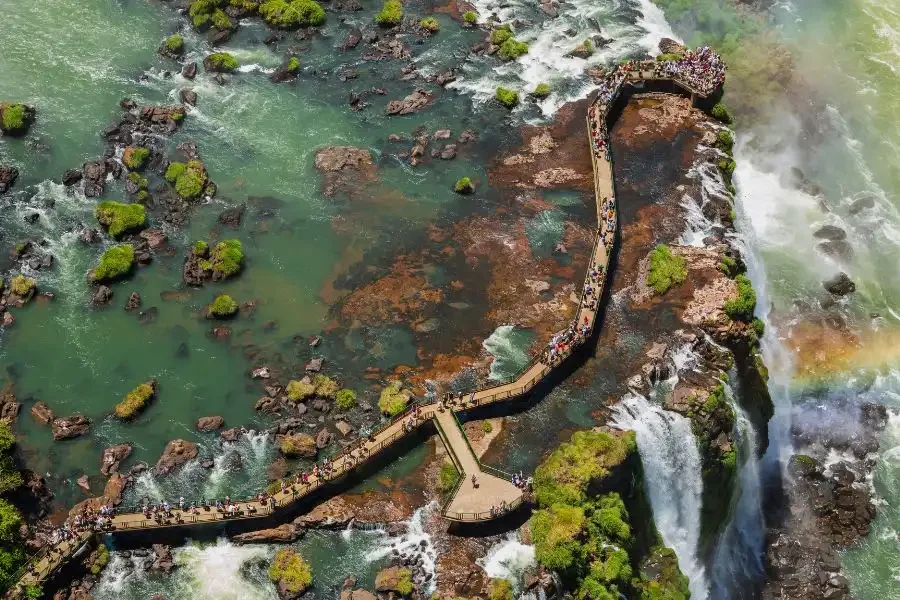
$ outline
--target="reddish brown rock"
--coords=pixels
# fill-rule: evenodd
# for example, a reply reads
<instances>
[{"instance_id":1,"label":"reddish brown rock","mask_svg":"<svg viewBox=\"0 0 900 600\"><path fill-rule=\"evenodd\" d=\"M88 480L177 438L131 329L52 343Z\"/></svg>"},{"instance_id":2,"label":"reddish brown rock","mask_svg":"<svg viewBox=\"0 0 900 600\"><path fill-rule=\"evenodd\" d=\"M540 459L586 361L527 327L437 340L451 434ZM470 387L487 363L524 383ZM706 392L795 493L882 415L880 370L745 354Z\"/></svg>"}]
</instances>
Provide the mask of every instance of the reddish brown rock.
<instances>
[{"instance_id":1,"label":"reddish brown rock","mask_svg":"<svg viewBox=\"0 0 900 600\"><path fill-rule=\"evenodd\" d=\"M45 425L51 423L55 418L54 413L46 403L42 401L38 401L31 409L31 413L34 419L40 423L45 424Z\"/></svg>"},{"instance_id":2,"label":"reddish brown rock","mask_svg":"<svg viewBox=\"0 0 900 600\"><path fill-rule=\"evenodd\" d=\"M197 457L199 452L197 444L179 438L168 443L154 468L154 472L158 475L166 475L178 467Z\"/></svg>"},{"instance_id":3,"label":"reddish brown rock","mask_svg":"<svg viewBox=\"0 0 900 600\"><path fill-rule=\"evenodd\" d=\"M292 524L288 523L274 528L239 534L233 537L232 541L238 544L267 543L291 543L301 538L304 532L303 529Z\"/></svg>"},{"instance_id":4,"label":"reddish brown rock","mask_svg":"<svg viewBox=\"0 0 900 600\"><path fill-rule=\"evenodd\" d=\"M88 433L90 428L90 420L81 415L73 415L69 417L55 419L52 423L53 437L54 440L61 440L70 439L84 435Z\"/></svg>"},{"instance_id":5,"label":"reddish brown rock","mask_svg":"<svg viewBox=\"0 0 900 600\"><path fill-rule=\"evenodd\" d=\"M199 418L196 423L196 430L204 432L210 432L218 429L224 426L224 418L220 416L209 416Z\"/></svg>"},{"instance_id":6,"label":"reddish brown rock","mask_svg":"<svg viewBox=\"0 0 900 600\"><path fill-rule=\"evenodd\" d=\"M121 461L125 460L132 452L133 448L130 444L124 443L104 449L100 469L101 473L106 476L110 476L114 473L118 471Z\"/></svg>"}]
</instances>

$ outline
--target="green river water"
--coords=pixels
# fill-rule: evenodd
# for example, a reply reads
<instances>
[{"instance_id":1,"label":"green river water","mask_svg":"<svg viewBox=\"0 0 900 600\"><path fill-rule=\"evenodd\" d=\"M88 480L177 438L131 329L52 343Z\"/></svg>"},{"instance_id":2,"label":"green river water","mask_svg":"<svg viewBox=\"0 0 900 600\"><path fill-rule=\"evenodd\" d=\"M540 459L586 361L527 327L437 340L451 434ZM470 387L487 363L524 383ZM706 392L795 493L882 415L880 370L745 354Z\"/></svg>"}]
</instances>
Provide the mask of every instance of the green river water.
<instances>
[{"instance_id":1,"label":"green river water","mask_svg":"<svg viewBox=\"0 0 900 600\"><path fill-rule=\"evenodd\" d=\"M462 80L443 91L435 105L415 116L387 119L385 102L411 92L415 83L394 84L362 113L350 112L347 95L395 79L398 61L366 62L334 50L348 30L334 17L300 55L304 69L296 84L273 84L267 75L283 58L260 42L270 33L257 19L246 20L225 48L239 58L243 69L221 87L202 71L191 84L179 77L177 64L154 54L161 41L176 30L185 36L190 58L200 60L210 47L168 5L150 0L52 0L7 3L0 49L0 98L37 105L39 119L25 140L0 139L0 163L16 165L22 173L11 194L0 200L0 241L5 249L23 238L46 239L57 262L51 271L37 274L40 288L56 297L15 312L16 325L0 333L0 384L12 381L26 413L35 400L45 400L60 416L80 412L93 419L92 434L61 445L25 413L18 422L26 466L44 474L62 506L85 497L73 482L84 472L100 487L99 458L103 447L126 440L136 446L131 461L153 462L171 438L195 439L216 464L211 474L194 467L169 480L138 479L137 496L252 494L265 483L265 468L275 454L266 435L251 433L224 454L215 440L192 431L198 416L221 414L228 424L266 427L253 408L260 389L246 375L260 357L282 365L301 365L314 354L328 356L327 370L361 393L370 385L362 376L369 365L387 370L416 362L417 340L402 326L338 328L314 351L305 342L332 321L334 297L366 281L366 265L385 267L394 256L424 243L429 223L448 224L473 213L489 212L496 193L486 184L486 166L499 150L518 141L517 124L549 117L567 100L585 96L584 64L567 57L567 30L588 31L590 16L616 41L590 59L595 64L610 63L654 49L659 37L739 39L744 27L722 0L697 3L693 18L684 18L686 2L575 1L553 20L525 2L475 2L479 12L521 19L533 51L512 65L465 55L480 36L438 13L442 31L422 45L412 44L413 62L426 73L462 64ZM795 93L809 96L823 107L811 132L790 103L779 101L739 123L738 159L739 220L754 261L754 284L776 311L788 311L796 298L818 298L821 280L843 267L860 289L846 306L853 327L870 343L892 346L900 315L900 280L895 267L900 256L900 9L877 0L825 4L798 0L775 5L760 29L785 41L810 86ZM219 191L213 204L196 208L186 229L167 231L175 250L116 287L111 307L91 309L85 275L103 249L77 243L78 225L93 222L93 201L58 184L63 172L103 154L102 129L119 118L118 100L128 96L142 103L176 103L178 90L189 84L200 99L168 144L194 139ZM136 599L161 590L170 598L275 598L274 590L258 567L239 568L272 555L272 547L235 547L222 541L180 550L184 568L171 577L126 576L130 569L116 556L94 597ZM871 536L845 556L848 575L858 600L900 597L900 546L896 539L900 506L900 424L892 419L872 485L883 502ZM316 533L300 543L325 598L350 574L369 584L393 540L383 532ZM244 242L248 266L238 279L179 294L183 251L195 239L208 239L221 209L247 204L244 226L233 234ZM552 439L545 432L590 424L590 406L608 392L603 381L584 399L562 387L513 423L512 431L527 434L507 443L509 468L531 468ZM347 144L370 149L379 165L379 181L358 198L325 198L312 160L318 147ZM412 169L390 156L389 133L408 135L417 127L478 130L480 140L455 160ZM866 355L833 375L833 393L853 395L858 374L877 378L866 397L900 408L900 355L889 353L874 364ZM567 218L578 214L577 195L562 195L526 228L535 255L549 256ZM229 342L212 340L200 310L219 292L259 303L254 314L234 322ZM806 380L794 377L791 362L769 360L779 419L790 419L791 407L817 401ZM498 357L498 379L522 363L530 332L504 327L475 331ZM134 423L123 424L108 415L124 393L151 376L160 381L160 399ZM541 80L554 83L554 94L538 107L528 105L510 114L485 100L499 81L528 91ZM816 251L812 231L823 222L843 226L855 250L851 264L838 266ZM458 322L476 330L485 301L474 294L433 333L434 344ZM784 185L784 171L795 165L825 190L828 213L813 198ZM145 325L120 308L133 289L158 313ZM384 471L391 477L409 471L427 455L421 447ZM480 182L477 196L462 198L452 193L453 182L465 174ZM372 1L361 12L343 13L350 23L369 24L378 8ZM748 105L746 88L728 88L725 100ZM358 70L359 78L344 84L333 73L344 66ZM853 213L852 202L873 197L873 209ZM506 544L497 554L529 555L521 545ZM413 1L405 10L424 15L434 6ZM106 198L122 198L121 183L108 182ZM415 524L406 544L428 539ZM227 465L236 453L244 468L234 473ZM35 210L42 215L34 226L22 219Z\"/></svg>"}]
</instances>

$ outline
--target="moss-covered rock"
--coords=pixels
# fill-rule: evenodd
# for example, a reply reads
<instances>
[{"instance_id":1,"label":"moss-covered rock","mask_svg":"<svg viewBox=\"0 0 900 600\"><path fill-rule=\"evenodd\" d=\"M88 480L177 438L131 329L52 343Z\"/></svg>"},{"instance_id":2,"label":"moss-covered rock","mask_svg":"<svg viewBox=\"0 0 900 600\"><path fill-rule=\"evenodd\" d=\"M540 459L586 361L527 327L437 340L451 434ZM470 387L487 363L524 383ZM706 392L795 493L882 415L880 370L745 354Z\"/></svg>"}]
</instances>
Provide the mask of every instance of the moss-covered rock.
<instances>
[{"instance_id":1,"label":"moss-covered rock","mask_svg":"<svg viewBox=\"0 0 900 600\"><path fill-rule=\"evenodd\" d=\"M738 296L725 302L723 306L723 310L731 319L750 323L752 322L757 300L755 291L749 278L745 274L740 274L734 279L737 284Z\"/></svg>"},{"instance_id":2,"label":"moss-covered rock","mask_svg":"<svg viewBox=\"0 0 900 600\"><path fill-rule=\"evenodd\" d=\"M315 440L312 436L305 434L294 434L281 437L279 447L281 453L290 458L315 458L317 454L318 450Z\"/></svg>"},{"instance_id":3,"label":"moss-covered rock","mask_svg":"<svg viewBox=\"0 0 900 600\"><path fill-rule=\"evenodd\" d=\"M496 99L504 106L511 109L518 105L519 101L519 96L517 91L501 87L497 87L495 94Z\"/></svg>"},{"instance_id":4,"label":"moss-covered rock","mask_svg":"<svg viewBox=\"0 0 900 600\"><path fill-rule=\"evenodd\" d=\"M437 33L440 29L440 24L435 17L427 17L420 20L419 24L422 28L431 33Z\"/></svg>"},{"instance_id":5,"label":"moss-covered rock","mask_svg":"<svg viewBox=\"0 0 900 600\"><path fill-rule=\"evenodd\" d=\"M716 103L712 108L710 112L711 116L716 119L724 123L729 124L733 122L733 119L729 111L726 106L722 103Z\"/></svg>"},{"instance_id":6,"label":"moss-covered rock","mask_svg":"<svg viewBox=\"0 0 900 600\"><path fill-rule=\"evenodd\" d=\"M126 146L123 152L122 163L131 170L139 170L143 168L150 155L150 151L148 148L140 146Z\"/></svg>"},{"instance_id":7,"label":"moss-covered rock","mask_svg":"<svg viewBox=\"0 0 900 600\"><path fill-rule=\"evenodd\" d=\"M106 545L101 542L87 558L84 563L86 567L91 574L96 576L100 574L109 562L110 558L110 553Z\"/></svg>"},{"instance_id":8,"label":"moss-covered rock","mask_svg":"<svg viewBox=\"0 0 900 600\"><path fill-rule=\"evenodd\" d=\"M378 25L382 27L392 27L400 24L403 18L403 8L400 0L386 0L383 5L382 9L376 16L375 20Z\"/></svg>"},{"instance_id":9,"label":"moss-covered rock","mask_svg":"<svg viewBox=\"0 0 900 600\"><path fill-rule=\"evenodd\" d=\"M411 395L408 391L403 389L403 385L401 381L394 381L381 391L379 399L379 408L382 413L389 416L394 416L404 411L410 402Z\"/></svg>"},{"instance_id":10,"label":"moss-covered rock","mask_svg":"<svg viewBox=\"0 0 900 600\"><path fill-rule=\"evenodd\" d=\"M92 269L89 273L89 280L94 283L108 282L117 280L129 274L133 266L134 260L134 249L129 243L109 248L103 253L97 266Z\"/></svg>"},{"instance_id":11,"label":"moss-covered rock","mask_svg":"<svg viewBox=\"0 0 900 600\"><path fill-rule=\"evenodd\" d=\"M232 297L226 294L222 294L217 296L211 304L207 308L206 317L213 319L224 319L232 317L238 312L238 304Z\"/></svg>"},{"instance_id":12,"label":"moss-covered rock","mask_svg":"<svg viewBox=\"0 0 900 600\"><path fill-rule=\"evenodd\" d=\"M476 25L478 20L478 16L475 11L469 10L471 11L467 11L462 15L464 23L465 23L471 26Z\"/></svg>"},{"instance_id":13,"label":"moss-covered rock","mask_svg":"<svg viewBox=\"0 0 900 600\"><path fill-rule=\"evenodd\" d=\"M296 403L301 402L315 395L316 386L307 379L309 378L305 378L302 380L292 380L288 382L286 389L286 393L289 400Z\"/></svg>"},{"instance_id":14,"label":"moss-covered rock","mask_svg":"<svg viewBox=\"0 0 900 600\"><path fill-rule=\"evenodd\" d=\"M206 56L203 62L205 70L209 72L229 73L237 69L239 65L238 60L231 54L227 52L217 52Z\"/></svg>"},{"instance_id":15,"label":"moss-covered rock","mask_svg":"<svg viewBox=\"0 0 900 600\"><path fill-rule=\"evenodd\" d=\"M209 255L209 248L208 243L202 240L197 240L192 246L191 251L193 255L199 257L204 258Z\"/></svg>"},{"instance_id":16,"label":"moss-covered rock","mask_svg":"<svg viewBox=\"0 0 900 600\"><path fill-rule=\"evenodd\" d=\"M0 102L0 134L11 136L21 136L26 134L35 119L35 111L32 107L19 103L4 103Z\"/></svg>"},{"instance_id":17,"label":"moss-covered rock","mask_svg":"<svg viewBox=\"0 0 900 600\"><path fill-rule=\"evenodd\" d=\"M117 417L124 420L132 419L139 413L145 409L157 392L157 384L156 380L152 379L141 384L126 394L122 401L115 406L114 412Z\"/></svg>"},{"instance_id":18,"label":"moss-covered rock","mask_svg":"<svg viewBox=\"0 0 900 600\"><path fill-rule=\"evenodd\" d=\"M515 59L527 53L529 49L528 44L515 39L516 38L509 38L501 44L497 55L502 59L507 61Z\"/></svg>"},{"instance_id":19,"label":"moss-covered rock","mask_svg":"<svg viewBox=\"0 0 900 600\"><path fill-rule=\"evenodd\" d=\"M95 215L98 221L107 231L113 237L118 239L127 233L141 230L146 224L146 208L140 204L128 204L111 201L106 201L99 203L95 209Z\"/></svg>"},{"instance_id":20,"label":"moss-covered rock","mask_svg":"<svg viewBox=\"0 0 900 600\"><path fill-rule=\"evenodd\" d=\"M333 379L325 375L317 374L312 378L312 383L315 387L315 395L322 398L331 399L335 399L338 391L340 390L340 385Z\"/></svg>"},{"instance_id":21,"label":"moss-covered rock","mask_svg":"<svg viewBox=\"0 0 900 600\"><path fill-rule=\"evenodd\" d=\"M531 94L534 98L541 99L545 98L549 96L551 92L551 86L546 83L539 83Z\"/></svg>"},{"instance_id":22,"label":"moss-covered rock","mask_svg":"<svg viewBox=\"0 0 900 600\"><path fill-rule=\"evenodd\" d=\"M326 14L323 8L313 0L268 0L260 5L258 11L267 23L275 27L283 29L294 29L305 27L320 26L326 21Z\"/></svg>"},{"instance_id":23,"label":"moss-covered rock","mask_svg":"<svg viewBox=\"0 0 900 600\"><path fill-rule=\"evenodd\" d=\"M402 596L410 596L414 590L414 586L412 580L412 572L408 568L396 566L383 569L377 574L375 582L375 589L379 592L394 592Z\"/></svg>"},{"instance_id":24,"label":"moss-covered rock","mask_svg":"<svg viewBox=\"0 0 900 600\"><path fill-rule=\"evenodd\" d=\"M500 46L506 41L512 38L512 32L509 25L502 25L492 30L490 36L490 42L496 46Z\"/></svg>"},{"instance_id":25,"label":"moss-covered rock","mask_svg":"<svg viewBox=\"0 0 900 600\"><path fill-rule=\"evenodd\" d=\"M639 600L686 600L690 599L689 583L688 579L680 570L677 557L672 549L660 545L654 547L642 562L640 568L640 580L637 586L640 591Z\"/></svg>"},{"instance_id":26,"label":"moss-covered rock","mask_svg":"<svg viewBox=\"0 0 900 600\"><path fill-rule=\"evenodd\" d=\"M183 200L195 200L205 193L210 183L205 166L200 160L192 160L186 163L174 162L169 164L164 176L166 181L174 185L176 192Z\"/></svg>"},{"instance_id":27,"label":"moss-covered rock","mask_svg":"<svg viewBox=\"0 0 900 600\"><path fill-rule=\"evenodd\" d=\"M490 581L488 600L514 600L515 597L513 592L512 585L508 579L495 578Z\"/></svg>"},{"instance_id":28,"label":"moss-covered rock","mask_svg":"<svg viewBox=\"0 0 900 600\"><path fill-rule=\"evenodd\" d=\"M658 244L650 254L647 283L657 294L664 295L671 287L683 283L687 275L686 261L683 257L673 254L670 248L663 244Z\"/></svg>"},{"instance_id":29,"label":"moss-covered rock","mask_svg":"<svg viewBox=\"0 0 900 600\"><path fill-rule=\"evenodd\" d=\"M459 194L472 194L475 190L474 185L469 177L463 177L458 179L454 186L454 191Z\"/></svg>"},{"instance_id":30,"label":"moss-covered rock","mask_svg":"<svg viewBox=\"0 0 900 600\"><path fill-rule=\"evenodd\" d=\"M335 396L335 403L338 408L339 409L344 411L349 410L357 405L357 395L352 389L340 389Z\"/></svg>"},{"instance_id":31,"label":"moss-covered rock","mask_svg":"<svg viewBox=\"0 0 900 600\"><path fill-rule=\"evenodd\" d=\"M169 56L177 57L183 55L185 46L183 37L177 33L170 36L164 41L160 47L160 53Z\"/></svg>"},{"instance_id":32,"label":"moss-covered rock","mask_svg":"<svg viewBox=\"0 0 900 600\"><path fill-rule=\"evenodd\" d=\"M234 239L228 239L217 243L210 253L210 257L209 261L213 279L218 280L226 279L237 275L240 271L243 265L244 256L240 240Z\"/></svg>"},{"instance_id":33,"label":"moss-covered rock","mask_svg":"<svg viewBox=\"0 0 900 600\"><path fill-rule=\"evenodd\" d=\"M33 296L36 289L36 281L32 278L26 276L20 273L12 277L9 283L10 292L16 296L22 301L26 302ZM2 285L0 285L0 289L2 289Z\"/></svg>"},{"instance_id":34,"label":"moss-covered rock","mask_svg":"<svg viewBox=\"0 0 900 600\"><path fill-rule=\"evenodd\" d=\"M268 578L275 583L281 596L298 597L312 585L312 575L310 567L298 552L292 548L286 548L278 551L268 570Z\"/></svg>"}]
</instances>

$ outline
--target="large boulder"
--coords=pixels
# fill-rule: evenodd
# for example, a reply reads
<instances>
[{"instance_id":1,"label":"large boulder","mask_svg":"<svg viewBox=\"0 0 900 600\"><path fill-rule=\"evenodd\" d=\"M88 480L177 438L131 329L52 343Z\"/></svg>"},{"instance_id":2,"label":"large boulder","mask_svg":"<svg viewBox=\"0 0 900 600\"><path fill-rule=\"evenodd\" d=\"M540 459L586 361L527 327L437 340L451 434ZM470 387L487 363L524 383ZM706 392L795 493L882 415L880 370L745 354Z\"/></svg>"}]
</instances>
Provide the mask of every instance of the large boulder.
<instances>
[{"instance_id":1,"label":"large boulder","mask_svg":"<svg viewBox=\"0 0 900 600\"><path fill-rule=\"evenodd\" d=\"M212 432L224 426L224 418L220 416L208 416L199 418L196 423L196 430L203 432Z\"/></svg>"},{"instance_id":2,"label":"large boulder","mask_svg":"<svg viewBox=\"0 0 900 600\"><path fill-rule=\"evenodd\" d=\"M412 590L411 576L413 576L409 568L395 566L383 569L376 575L375 588L377 592L394 592L404 596L410 594Z\"/></svg>"},{"instance_id":3,"label":"large boulder","mask_svg":"<svg viewBox=\"0 0 900 600\"><path fill-rule=\"evenodd\" d=\"M125 460L132 452L133 448L130 444L124 443L105 448L103 452L100 470L102 474L108 477L118 471L121 461Z\"/></svg>"},{"instance_id":4,"label":"large boulder","mask_svg":"<svg viewBox=\"0 0 900 600\"><path fill-rule=\"evenodd\" d=\"M366 149L349 146L330 146L317 151L315 158L315 165L318 170L328 172L338 172L346 169L357 170L367 170L375 165L371 153Z\"/></svg>"},{"instance_id":5,"label":"large boulder","mask_svg":"<svg viewBox=\"0 0 900 600\"><path fill-rule=\"evenodd\" d=\"M18 168L11 166L0 165L0 194L4 193L10 189L17 178L19 174Z\"/></svg>"},{"instance_id":6,"label":"large boulder","mask_svg":"<svg viewBox=\"0 0 900 600\"><path fill-rule=\"evenodd\" d=\"M315 458L318 451L316 440L312 436L305 434L295 434L291 435L285 435L280 438L279 446L281 451L285 456L292 457Z\"/></svg>"},{"instance_id":7,"label":"large boulder","mask_svg":"<svg viewBox=\"0 0 900 600\"><path fill-rule=\"evenodd\" d=\"M153 544L152 546L154 558L150 568L153 570L165 573L169 573L174 570L177 566L173 558L170 547L162 544Z\"/></svg>"},{"instance_id":8,"label":"large boulder","mask_svg":"<svg viewBox=\"0 0 900 600\"><path fill-rule=\"evenodd\" d=\"M824 288L830 293L837 296L844 296L853 292L857 289L855 283L851 280L847 274L843 272L839 272L837 275L823 282Z\"/></svg>"},{"instance_id":9,"label":"large boulder","mask_svg":"<svg viewBox=\"0 0 900 600\"><path fill-rule=\"evenodd\" d=\"M82 170L84 185L84 193L86 197L97 197L103 194L105 187L105 182L107 169L105 161L92 161L84 164Z\"/></svg>"},{"instance_id":10,"label":"large boulder","mask_svg":"<svg viewBox=\"0 0 900 600\"><path fill-rule=\"evenodd\" d=\"M67 417L54 419L52 423L53 440L61 440L70 439L84 435L89 432L91 421L83 416L78 414Z\"/></svg>"},{"instance_id":11,"label":"large boulder","mask_svg":"<svg viewBox=\"0 0 900 600\"><path fill-rule=\"evenodd\" d=\"M192 442L180 439L176 439L168 443L154 468L154 472L158 475L166 475L178 467L197 457L199 452L198 445Z\"/></svg>"},{"instance_id":12,"label":"large boulder","mask_svg":"<svg viewBox=\"0 0 900 600\"><path fill-rule=\"evenodd\" d=\"M413 93L400 100L395 100L388 103L386 110L386 115L405 115L417 112L429 104L434 98L434 94L422 89L416 89Z\"/></svg>"},{"instance_id":13,"label":"large boulder","mask_svg":"<svg viewBox=\"0 0 900 600\"><path fill-rule=\"evenodd\" d=\"M666 37L662 37L659 42L658 47L661 53L668 54L682 54L686 51L686 47L677 41Z\"/></svg>"},{"instance_id":14,"label":"large boulder","mask_svg":"<svg viewBox=\"0 0 900 600\"><path fill-rule=\"evenodd\" d=\"M31 407L31 414L35 420L42 424L49 424L55 419L55 415L52 409L43 401L38 401Z\"/></svg>"},{"instance_id":15,"label":"large boulder","mask_svg":"<svg viewBox=\"0 0 900 600\"><path fill-rule=\"evenodd\" d=\"M292 524L288 523L274 528L244 533L236 535L231 540L238 544L271 543L291 543L301 538L304 533L303 529Z\"/></svg>"}]
</instances>

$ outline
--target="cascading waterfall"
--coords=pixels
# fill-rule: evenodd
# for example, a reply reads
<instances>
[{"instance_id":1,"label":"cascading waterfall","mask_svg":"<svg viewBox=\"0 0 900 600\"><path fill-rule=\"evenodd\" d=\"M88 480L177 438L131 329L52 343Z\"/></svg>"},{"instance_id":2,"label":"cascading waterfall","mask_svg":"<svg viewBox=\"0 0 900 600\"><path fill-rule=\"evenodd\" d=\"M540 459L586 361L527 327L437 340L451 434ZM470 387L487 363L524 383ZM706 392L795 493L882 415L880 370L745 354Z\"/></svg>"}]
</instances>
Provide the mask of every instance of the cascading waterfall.
<instances>
[{"instance_id":1,"label":"cascading waterfall","mask_svg":"<svg viewBox=\"0 0 900 600\"><path fill-rule=\"evenodd\" d=\"M407 524L407 529L404 534L397 536L384 535L384 537L379 537L374 548L366 553L365 560L371 562L382 560L392 555L395 551L401 555L406 554L422 557L422 568L426 574L430 574L430 578L426 587L426 593L431 594L436 589L436 568L437 552L432 542L432 537L424 528L424 518L438 509L437 502L432 502L415 511Z\"/></svg>"},{"instance_id":2,"label":"cascading waterfall","mask_svg":"<svg viewBox=\"0 0 900 600\"><path fill-rule=\"evenodd\" d=\"M490 367L490 379L500 381L513 377L527 364L530 358L528 349L533 337L531 331L519 328L513 325L501 325L483 342L483 348L495 358Z\"/></svg>"},{"instance_id":3,"label":"cascading waterfall","mask_svg":"<svg viewBox=\"0 0 900 600\"><path fill-rule=\"evenodd\" d=\"M705 569L697 554L701 523L700 516L703 486L701 475L701 460L689 420L679 414L667 411L652 403L644 396L629 394L614 409L613 426L625 430L635 430L644 470L644 479L656 525L666 545L675 551L682 571L689 579L692 600L705 600L708 596L708 585Z\"/></svg>"},{"instance_id":4,"label":"cascading waterfall","mask_svg":"<svg viewBox=\"0 0 900 600\"><path fill-rule=\"evenodd\" d=\"M479 560L478 563L489 577L507 579L515 585L521 580L521 576L527 569L535 564L535 549L533 545L524 544L520 541L516 532L509 532L502 540L491 547L485 557Z\"/></svg>"}]
</instances>

